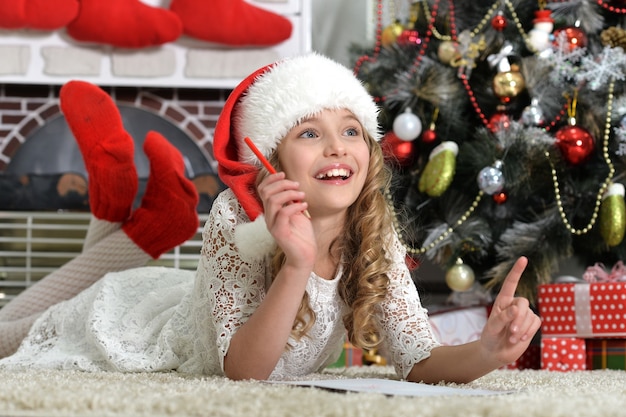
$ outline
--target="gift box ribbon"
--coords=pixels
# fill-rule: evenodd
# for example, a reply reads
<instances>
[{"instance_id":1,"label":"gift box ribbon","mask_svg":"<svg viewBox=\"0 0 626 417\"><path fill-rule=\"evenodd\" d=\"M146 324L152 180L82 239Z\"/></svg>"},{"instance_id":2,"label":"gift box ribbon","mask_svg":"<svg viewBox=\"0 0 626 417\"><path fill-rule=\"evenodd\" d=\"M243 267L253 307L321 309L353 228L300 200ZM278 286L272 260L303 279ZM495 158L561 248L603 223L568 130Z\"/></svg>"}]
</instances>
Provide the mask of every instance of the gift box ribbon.
<instances>
[{"instance_id":1,"label":"gift box ribbon","mask_svg":"<svg viewBox=\"0 0 626 417\"><path fill-rule=\"evenodd\" d=\"M610 272L607 272L605 266L601 263L597 263L592 266L588 267L583 275L583 279L587 282L591 283L602 282L622 282L626 281L626 267L620 259L613 267Z\"/></svg>"},{"instance_id":2,"label":"gift box ribbon","mask_svg":"<svg viewBox=\"0 0 626 417\"><path fill-rule=\"evenodd\" d=\"M590 285L575 285L574 288L575 304L576 326L576 335L582 337L588 337L593 336L593 332L591 314L591 306Z\"/></svg>"}]
</instances>

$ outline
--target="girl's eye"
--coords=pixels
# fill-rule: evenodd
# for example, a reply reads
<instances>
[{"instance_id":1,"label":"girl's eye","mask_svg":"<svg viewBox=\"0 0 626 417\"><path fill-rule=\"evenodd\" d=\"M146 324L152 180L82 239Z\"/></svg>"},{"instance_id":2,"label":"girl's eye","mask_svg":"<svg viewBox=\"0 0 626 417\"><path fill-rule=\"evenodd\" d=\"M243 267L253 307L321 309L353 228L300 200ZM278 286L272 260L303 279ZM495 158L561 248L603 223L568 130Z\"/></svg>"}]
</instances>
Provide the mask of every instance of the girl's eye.
<instances>
[{"instance_id":1,"label":"girl's eye","mask_svg":"<svg viewBox=\"0 0 626 417\"><path fill-rule=\"evenodd\" d=\"M346 130L345 133L348 136L358 136L360 135L360 131L356 128L350 128Z\"/></svg>"},{"instance_id":2,"label":"girl's eye","mask_svg":"<svg viewBox=\"0 0 626 417\"><path fill-rule=\"evenodd\" d=\"M304 138L313 138L317 137L317 134L312 130L306 130L300 134L299 137Z\"/></svg>"}]
</instances>

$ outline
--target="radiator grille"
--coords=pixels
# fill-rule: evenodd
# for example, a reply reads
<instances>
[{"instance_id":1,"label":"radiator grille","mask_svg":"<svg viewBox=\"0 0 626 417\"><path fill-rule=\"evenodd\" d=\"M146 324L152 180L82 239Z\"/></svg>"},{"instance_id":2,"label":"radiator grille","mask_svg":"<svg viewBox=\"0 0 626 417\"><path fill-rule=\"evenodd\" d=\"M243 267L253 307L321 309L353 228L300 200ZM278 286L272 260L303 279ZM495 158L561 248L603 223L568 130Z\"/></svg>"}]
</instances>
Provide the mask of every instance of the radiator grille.
<instances>
[{"instance_id":1,"label":"radiator grille","mask_svg":"<svg viewBox=\"0 0 626 417\"><path fill-rule=\"evenodd\" d=\"M0 211L0 308L26 288L75 257L81 252L91 213L61 212L14 212ZM194 270L198 262L202 243L201 228L209 215L201 214L200 219L201 226L191 239L155 260L150 261L148 265L157 265Z\"/></svg>"}]
</instances>

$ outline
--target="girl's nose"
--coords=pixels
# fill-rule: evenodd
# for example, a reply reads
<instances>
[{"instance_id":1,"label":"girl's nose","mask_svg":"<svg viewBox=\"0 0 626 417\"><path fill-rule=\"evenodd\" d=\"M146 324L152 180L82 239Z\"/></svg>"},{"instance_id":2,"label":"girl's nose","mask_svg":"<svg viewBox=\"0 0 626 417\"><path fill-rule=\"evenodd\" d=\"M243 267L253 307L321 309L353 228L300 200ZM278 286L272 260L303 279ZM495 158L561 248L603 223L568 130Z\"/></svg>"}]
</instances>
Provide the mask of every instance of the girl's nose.
<instances>
[{"instance_id":1,"label":"girl's nose","mask_svg":"<svg viewBox=\"0 0 626 417\"><path fill-rule=\"evenodd\" d=\"M339 135L333 134L327 137L326 144L326 152L327 156L334 155L344 155L346 151L345 144Z\"/></svg>"}]
</instances>

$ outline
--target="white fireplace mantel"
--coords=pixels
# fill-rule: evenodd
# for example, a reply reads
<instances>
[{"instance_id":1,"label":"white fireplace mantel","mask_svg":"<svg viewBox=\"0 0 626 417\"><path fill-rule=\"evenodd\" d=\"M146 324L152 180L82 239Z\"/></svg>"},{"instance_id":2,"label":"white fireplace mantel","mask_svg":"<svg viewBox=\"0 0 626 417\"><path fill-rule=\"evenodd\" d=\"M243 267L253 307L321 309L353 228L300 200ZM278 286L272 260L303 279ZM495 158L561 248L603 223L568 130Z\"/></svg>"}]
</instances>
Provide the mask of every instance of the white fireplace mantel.
<instances>
[{"instance_id":1,"label":"white fireplace mantel","mask_svg":"<svg viewBox=\"0 0 626 417\"><path fill-rule=\"evenodd\" d=\"M175 42L156 47L137 49L123 49L102 45L80 43L71 39L63 29L51 32L43 32L24 30L0 30L0 84L32 84L61 85L72 79L80 79L104 86L215 88L232 88L244 77L258 68L284 57L301 54L311 50L311 0L246 0L257 6L265 8L287 17L294 24L291 38L280 44L271 47L257 48L228 48L183 36ZM162 0L145 0L147 4L158 5Z\"/></svg>"}]
</instances>

